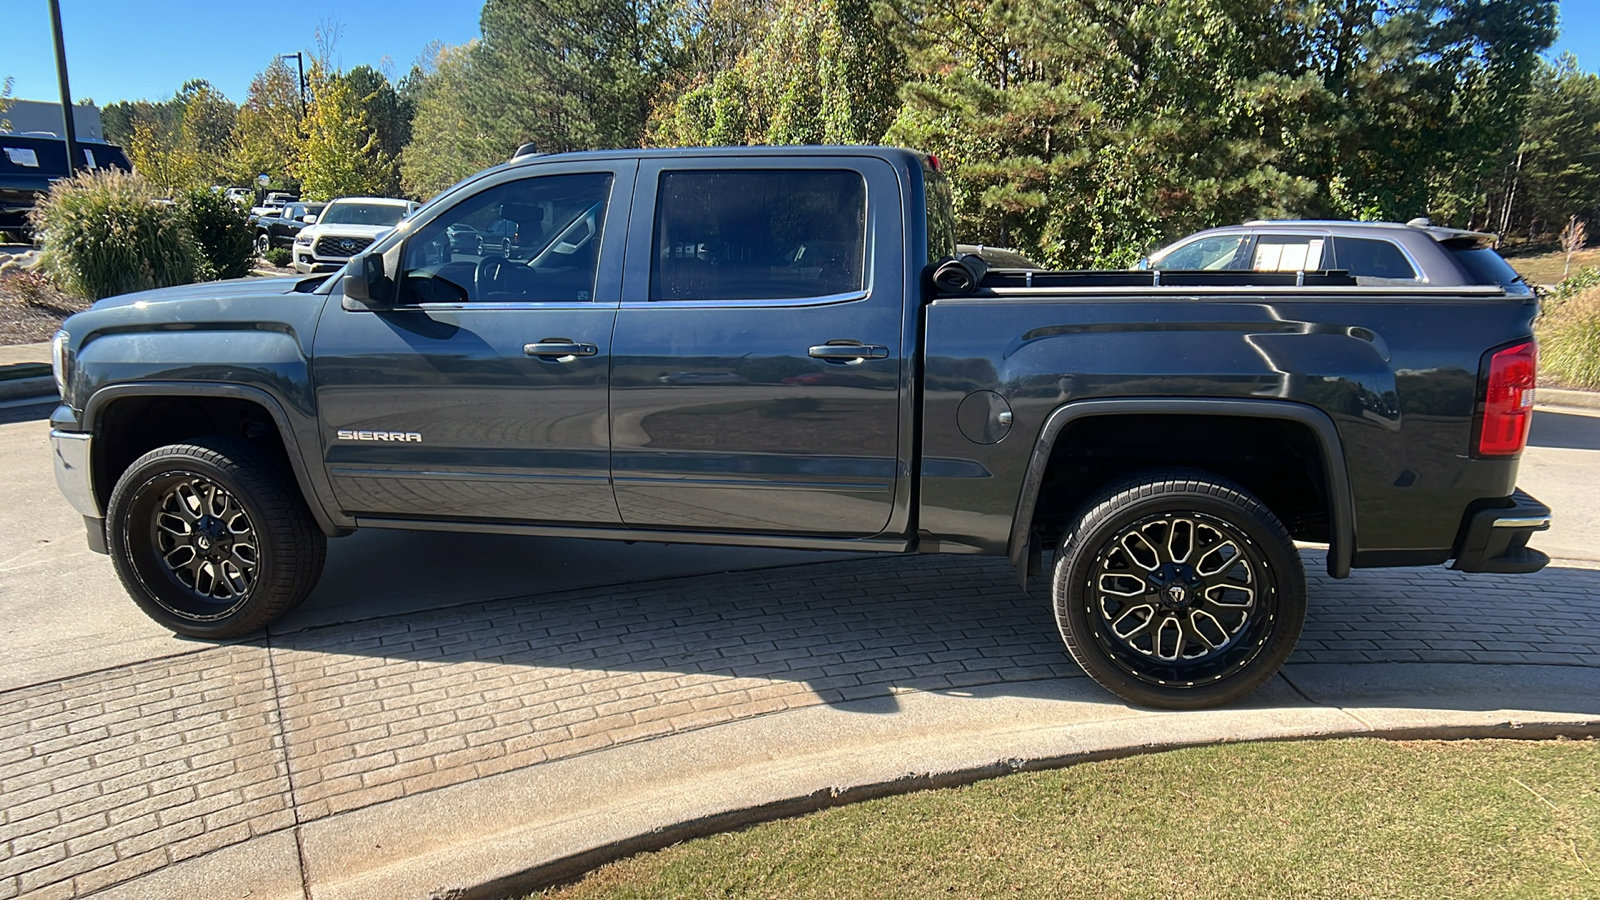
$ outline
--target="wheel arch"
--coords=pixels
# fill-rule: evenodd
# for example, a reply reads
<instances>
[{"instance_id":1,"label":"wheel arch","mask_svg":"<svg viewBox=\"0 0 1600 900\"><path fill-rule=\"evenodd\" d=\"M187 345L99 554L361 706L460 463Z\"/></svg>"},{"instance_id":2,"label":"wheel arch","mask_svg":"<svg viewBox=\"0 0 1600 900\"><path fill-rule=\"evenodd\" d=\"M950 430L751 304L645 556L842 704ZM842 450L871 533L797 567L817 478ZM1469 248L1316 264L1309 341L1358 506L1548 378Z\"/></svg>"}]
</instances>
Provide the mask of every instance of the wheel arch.
<instances>
[{"instance_id":1,"label":"wheel arch","mask_svg":"<svg viewBox=\"0 0 1600 900\"><path fill-rule=\"evenodd\" d=\"M109 386L95 392L85 403L81 419L84 430L96 435L89 464L96 501L103 511L113 487L128 463L151 448L200 434L194 423L216 424L217 417L239 410L256 410L261 421L271 425L276 446L286 460L304 500L320 530L330 537L345 534L350 529L334 521L321 499L323 493L305 461L297 434L281 403L265 390L244 385L173 382L155 382ZM153 406L170 414L161 425L147 421L142 432L129 441L119 441L107 433L106 423ZM203 429L216 433L218 428Z\"/></svg>"},{"instance_id":2,"label":"wheel arch","mask_svg":"<svg viewBox=\"0 0 1600 900\"><path fill-rule=\"evenodd\" d=\"M1098 419L1134 416L1176 416L1272 422L1303 428L1317 450L1328 525L1327 572L1334 578L1348 577L1356 542L1355 512L1344 451L1338 430L1326 412L1304 404L1271 399L1121 398L1079 400L1059 407L1047 417L1032 450L1018 500L1008 544L1008 556L1024 586L1029 571L1033 532L1047 473L1063 434L1072 426L1080 426ZM1165 464L1186 464L1182 453L1176 453Z\"/></svg>"}]
</instances>

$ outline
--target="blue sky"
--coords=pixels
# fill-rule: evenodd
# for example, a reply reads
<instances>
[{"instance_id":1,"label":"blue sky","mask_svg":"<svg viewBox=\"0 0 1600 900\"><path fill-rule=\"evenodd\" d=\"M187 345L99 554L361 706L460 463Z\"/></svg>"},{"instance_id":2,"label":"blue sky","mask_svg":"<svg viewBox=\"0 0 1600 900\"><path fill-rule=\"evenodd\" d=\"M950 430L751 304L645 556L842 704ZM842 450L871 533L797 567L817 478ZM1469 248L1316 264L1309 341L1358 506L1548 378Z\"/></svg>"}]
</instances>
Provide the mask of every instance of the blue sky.
<instances>
[{"instance_id":1,"label":"blue sky","mask_svg":"<svg viewBox=\"0 0 1600 900\"><path fill-rule=\"evenodd\" d=\"M477 36L482 0L346 0L323 7L294 0L266 3L237 0L167 0L158 4L142 0L61 0L73 99L89 97L101 105L121 100L165 99L191 78L207 78L235 103L244 100L251 77L270 63L273 54L313 49L319 23L336 20L344 27L334 56L343 69L366 64L386 70L393 79L402 76L433 39L457 45ZM14 97L53 101L58 95L46 0L6 0L6 36L0 46L0 77L15 76ZM1600 70L1600 0L1565 0L1561 4L1562 34L1551 54L1571 51L1587 71Z\"/></svg>"},{"instance_id":2,"label":"blue sky","mask_svg":"<svg viewBox=\"0 0 1600 900\"><path fill-rule=\"evenodd\" d=\"M382 69L385 58L392 63L391 78L402 77L431 40L460 44L478 36L482 0L342 0L324 5L300 0L261 3L238 0L60 0L73 99L92 98L101 106L120 100L168 98L188 79L205 78L236 103L244 101L252 76L267 66L275 54L315 49L315 35L321 22L338 20L343 33L335 45L335 62L346 69L365 64ZM13 97L53 101L59 98L47 0L4 0L5 37L0 40L0 77L14 76Z\"/></svg>"}]
</instances>

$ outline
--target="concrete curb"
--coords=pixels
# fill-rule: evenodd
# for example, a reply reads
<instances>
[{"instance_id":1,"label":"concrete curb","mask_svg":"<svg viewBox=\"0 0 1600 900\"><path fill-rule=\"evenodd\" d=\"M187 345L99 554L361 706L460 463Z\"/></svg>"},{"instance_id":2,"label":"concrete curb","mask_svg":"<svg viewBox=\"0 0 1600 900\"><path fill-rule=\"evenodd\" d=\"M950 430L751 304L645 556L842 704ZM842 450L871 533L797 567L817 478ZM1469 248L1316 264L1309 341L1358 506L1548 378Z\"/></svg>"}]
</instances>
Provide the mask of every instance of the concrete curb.
<instances>
[{"instance_id":1,"label":"concrete curb","mask_svg":"<svg viewBox=\"0 0 1600 900\"><path fill-rule=\"evenodd\" d=\"M39 402L52 402L57 399L56 386L52 375L37 376L0 380L0 401L5 401L37 397Z\"/></svg>"},{"instance_id":2,"label":"concrete curb","mask_svg":"<svg viewBox=\"0 0 1600 900\"><path fill-rule=\"evenodd\" d=\"M1537 390L1536 399L1536 407L1570 407L1600 410L1600 392L1547 388L1542 387Z\"/></svg>"},{"instance_id":3,"label":"concrete curb","mask_svg":"<svg viewBox=\"0 0 1600 900\"><path fill-rule=\"evenodd\" d=\"M494 900L576 879L599 865L696 837L884 796L962 785L1017 772L1059 768L1088 761L1228 742L1376 737L1401 739L1600 737L1600 670L1574 667L1385 664L1293 666L1242 707L1187 713L1154 712L1121 706L1084 677L946 691L902 693L891 712L868 701L794 710L611 748L356 810L300 826L306 881L317 900L387 900L404 897Z\"/></svg>"}]
</instances>

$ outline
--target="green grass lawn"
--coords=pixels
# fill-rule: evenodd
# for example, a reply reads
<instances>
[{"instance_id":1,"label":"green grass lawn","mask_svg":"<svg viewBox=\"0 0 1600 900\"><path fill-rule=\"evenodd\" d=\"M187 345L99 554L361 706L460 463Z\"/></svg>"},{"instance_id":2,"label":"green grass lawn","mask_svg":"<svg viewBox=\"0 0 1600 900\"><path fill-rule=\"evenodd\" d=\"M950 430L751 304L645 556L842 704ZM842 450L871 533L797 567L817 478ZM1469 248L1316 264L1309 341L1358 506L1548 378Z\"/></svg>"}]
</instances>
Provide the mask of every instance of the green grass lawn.
<instances>
[{"instance_id":1,"label":"green grass lawn","mask_svg":"<svg viewBox=\"0 0 1600 900\"><path fill-rule=\"evenodd\" d=\"M694 841L618 862L573 885L532 896L544 898L914 898L945 897L1184 898L1597 898L1600 886L1600 743L1589 741L1394 742L1361 740L1233 745L1182 750L1002 778L961 788L888 798Z\"/></svg>"}]
</instances>

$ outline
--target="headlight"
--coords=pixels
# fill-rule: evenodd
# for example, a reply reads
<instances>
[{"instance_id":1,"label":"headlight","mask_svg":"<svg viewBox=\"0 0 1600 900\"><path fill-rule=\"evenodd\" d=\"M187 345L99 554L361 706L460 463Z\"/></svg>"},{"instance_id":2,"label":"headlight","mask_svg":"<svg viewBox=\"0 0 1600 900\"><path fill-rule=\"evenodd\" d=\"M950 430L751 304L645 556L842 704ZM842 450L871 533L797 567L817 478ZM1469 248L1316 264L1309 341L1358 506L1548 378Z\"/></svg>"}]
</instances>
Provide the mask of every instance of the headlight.
<instances>
[{"instance_id":1,"label":"headlight","mask_svg":"<svg viewBox=\"0 0 1600 900\"><path fill-rule=\"evenodd\" d=\"M67 350L70 339L68 332L64 330L58 330L52 341L52 372L60 397L66 400L67 392Z\"/></svg>"},{"instance_id":2,"label":"headlight","mask_svg":"<svg viewBox=\"0 0 1600 900\"><path fill-rule=\"evenodd\" d=\"M297 245L305 245L309 246L312 242L311 236L302 234L296 236L294 243Z\"/></svg>"}]
</instances>

